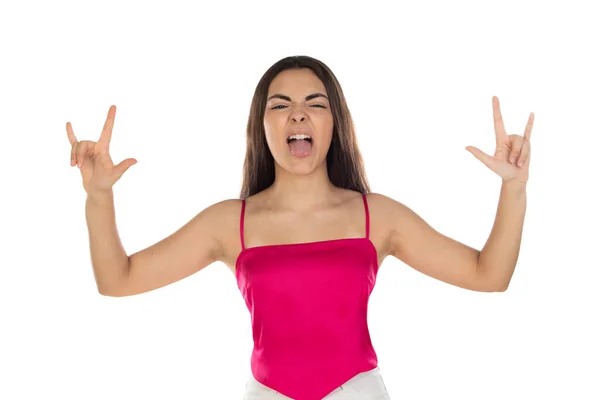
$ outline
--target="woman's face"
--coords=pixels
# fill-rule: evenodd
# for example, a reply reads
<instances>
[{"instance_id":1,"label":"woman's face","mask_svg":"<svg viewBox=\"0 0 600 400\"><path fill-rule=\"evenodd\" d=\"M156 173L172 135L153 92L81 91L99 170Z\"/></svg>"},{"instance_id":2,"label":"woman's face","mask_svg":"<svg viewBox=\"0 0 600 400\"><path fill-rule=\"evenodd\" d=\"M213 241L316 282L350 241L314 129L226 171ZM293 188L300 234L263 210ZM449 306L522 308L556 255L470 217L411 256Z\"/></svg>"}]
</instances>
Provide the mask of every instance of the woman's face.
<instances>
[{"instance_id":1,"label":"woman's face","mask_svg":"<svg viewBox=\"0 0 600 400\"><path fill-rule=\"evenodd\" d=\"M308 68L284 70L276 76L271 83L268 91L266 108L264 118L264 124L267 143L276 163L289 172L304 174L310 173L324 162L331 143L333 128L333 118L326 90L320 79Z\"/></svg>"}]
</instances>

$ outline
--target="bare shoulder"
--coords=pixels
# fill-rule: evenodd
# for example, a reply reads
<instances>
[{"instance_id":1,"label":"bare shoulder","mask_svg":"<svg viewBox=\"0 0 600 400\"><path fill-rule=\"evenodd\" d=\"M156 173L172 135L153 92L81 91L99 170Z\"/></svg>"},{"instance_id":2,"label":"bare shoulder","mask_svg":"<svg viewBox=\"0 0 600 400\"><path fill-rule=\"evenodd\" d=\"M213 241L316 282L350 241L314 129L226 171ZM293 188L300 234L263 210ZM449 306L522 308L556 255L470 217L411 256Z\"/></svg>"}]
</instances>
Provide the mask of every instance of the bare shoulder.
<instances>
[{"instance_id":1,"label":"bare shoulder","mask_svg":"<svg viewBox=\"0 0 600 400\"><path fill-rule=\"evenodd\" d=\"M211 235L219 244L219 248L228 238L228 234L232 226L238 222L242 200L236 199L226 199L213 204L200 211L188 224L193 228L197 229L205 235Z\"/></svg>"},{"instance_id":2,"label":"bare shoulder","mask_svg":"<svg viewBox=\"0 0 600 400\"><path fill-rule=\"evenodd\" d=\"M402 206L399 202L387 196L380 193L371 192L366 195L366 197L370 213L373 218L379 218L389 214L391 212L397 212L397 208Z\"/></svg>"},{"instance_id":3,"label":"bare shoulder","mask_svg":"<svg viewBox=\"0 0 600 400\"><path fill-rule=\"evenodd\" d=\"M366 195L370 217L371 235L374 241L380 243L381 250L383 258L393 252L392 244L392 239L399 229L406 225L398 222L405 219L408 209L404 204L392 198L380 193L371 192Z\"/></svg>"},{"instance_id":4,"label":"bare shoulder","mask_svg":"<svg viewBox=\"0 0 600 400\"><path fill-rule=\"evenodd\" d=\"M389 211L392 208L398 205L402 205L399 202L381 193L371 192L366 195L370 206L372 204L379 209L383 208Z\"/></svg>"},{"instance_id":5,"label":"bare shoulder","mask_svg":"<svg viewBox=\"0 0 600 400\"><path fill-rule=\"evenodd\" d=\"M213 226L215 238L219 244L218 251L216 255L216 259L227 264L231 257L232 253L236 252L237 247L242 247L239 243L239 232L242 200L238 199L228 199L214 204L208 209L210 214L211 226Z\"/></svg>"},{"instance_id":6,"label":"bare shoulder","mask_svg":"<svg viewBox=\"0 0 600 400\"><path fill-rule=\"evenodd\" d=\"M237 199L226 199L215 203L207 207L198 213L197 216L204 213L206 215L219 220L227 219L233 216L232 213L234 213L236 208L239 210L241 204L241 200Z\"/></svg>"},{"instance_id":7,"label":"bare shoulder","mask_svg":"<svg viewBox=\"0 0 600 400\"><path fill-rule=\"evenodd\" d=\"M382 222L388 221L388 223L381 224L383 226L390 226L391 219L394 218L406 216L411 212L410 208L401 202L383 194L379 193L367 193L367 199L370 210L374 218L380 218Z\"/></svg>"},{"instance_id":8,"label":"bare shoulder","mask_svg":"<svg viewBox=\"0 0 600 400\"><path fill-rule=\"evenodd\" d=\"M397 242L417 227L421 227L425 222L420 216L409 207L402 202L380 193L371 193L367 195L371 215L374 222L374 229L379 229L381 233L387 240L391 240Z\"/></svg>"},{"instance_id":9,"label":"bare shoulder","mask_svg":"<svg viewBox=\"0 0 600 400\"><path fill-rule=\"evenodd\" d=\"M385 256L391 255L406 262L408 258L407 254L416 251L424 244L428 244L433 243L435 239L442 236L427 222L410 207L402 202L381 193L369 193L367 199L369 204L372 223L374 233L379 236Z\"/></svg>"},{"instance_id":10,"label":"bare shoulder","mask_svg":"<svg viewBox=\"0 0 600 400\"><path fill-rule=\"evenodd\" d=\"M222 221L238 218L242 201L239 199L226 199L213 204L205 209L209 214Z\"/></svg>"}]
</instances>

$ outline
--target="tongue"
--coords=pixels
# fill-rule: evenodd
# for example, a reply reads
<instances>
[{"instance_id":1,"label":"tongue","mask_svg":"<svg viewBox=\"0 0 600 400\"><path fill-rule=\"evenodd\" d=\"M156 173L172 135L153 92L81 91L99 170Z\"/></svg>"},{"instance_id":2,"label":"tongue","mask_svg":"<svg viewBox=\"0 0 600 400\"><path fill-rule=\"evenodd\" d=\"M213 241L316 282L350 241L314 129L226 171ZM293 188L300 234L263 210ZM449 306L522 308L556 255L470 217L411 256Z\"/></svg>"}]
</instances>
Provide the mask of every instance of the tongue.
<instances>
[{"instance_id":1,"label":"tongue","mask_svg":"<svg viewBox=\"0 0 600 400\"><path fill-rule=\"evenodd\" d=\"M292 140L290 144L289 145L290 151L291 149L292 154L298 157L304 157L308 156L311 150L312 146L312 144L308 142L309 141L302 139L298 139L300 140Z\"/></svg>"}]
</instances>

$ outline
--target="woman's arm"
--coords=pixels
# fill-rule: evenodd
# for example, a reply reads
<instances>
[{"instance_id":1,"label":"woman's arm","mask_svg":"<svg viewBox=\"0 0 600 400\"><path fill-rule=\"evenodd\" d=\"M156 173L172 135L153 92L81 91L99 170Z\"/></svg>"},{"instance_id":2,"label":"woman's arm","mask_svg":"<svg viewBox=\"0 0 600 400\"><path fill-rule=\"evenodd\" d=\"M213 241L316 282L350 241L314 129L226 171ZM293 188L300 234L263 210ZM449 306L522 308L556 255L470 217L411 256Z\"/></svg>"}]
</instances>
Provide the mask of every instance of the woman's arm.
<instances>
[{"instance_id":1,"label":"woman's arm","mask_svg":"<svg viewBox=\"0 0 600 400\"><path fill-rule=\"evenodd\" d=\"M92 262L98 289L101 294L114 297L129 296L146 292L165 286L198 272L212 263L221 259L224 253L223 243L226 236L224 220L228 216L239 211L239 200L228 200L211 205L199 213L178 230L169 236L147 248L128 256L123 248L117 230L115 219L114 200L112 194L99 198L88 198L86 205L86 213L89 233Z\"/></svg>"},{"instance_id":2,"label":"woman's arm","mask_svg":"<svg viewBox=\"0 0 600 400\"><path fill-rule=\"evenodd\" d=\"M473 248L440 233L433 228L410 208L386 196L378 194L371 194L385 217L381 219L387 224L385 228L389 238L390 248L389 253L411 267L435 279L466 289L484 292L498 292L506 290L516 263L521 236L524 214L524 192L512 185L503 185L496 221L487 243L482 251Z\"/></svg>"},{"instance_id":3,"label":"woman's arm","mask_svg":"<svg viewBox=\"0 0 600 400\"><path fill-rule=\"evenodd\" d=\"M515 269L520 249L526 209L526 183L508 181L502 184L496 218L490 235L479 256L479 267L488 280L500 286L503 290L507 289Z\"/></svg>"},{"instance_id":4,"label":"woman's arm","mask_svg":"<svg viewBox=\"0 0 600 400\"><path fill-rule=\"evenodd\" d=\"M417 215L405 206L389 198L383 198L383 207L390 216L386 221L390 239L391 254L418 270L432 277L460 287L478 291L505 291L508 287L516 265L520 247L526 207L526 182L528 181L531 149L531 135L534 119L534 113L530 113L523 135L507 135L503 121L498 97L492 96L492 109L496 141L496 148L493 155L489 155L474 146L467 146L466 149L502 178L502 187L495 222L489 237L483 249L479 251L445 236L436 231Z\"/></svg>"},{"instance_id":5,"label":"woman's arm","mask_svg":"<svg viewBox=\"0 0 600 400\"><path fill-rule=\"evenodd\" d=\"M120 286L128 274L129 260L118 233L115 218L115 211L113 191L109 191L87 196L85 208L87 226L89 235L91 262L96 283L99 293L106 295L113 292L116 287Z\"/></svg>"}]
</instances>

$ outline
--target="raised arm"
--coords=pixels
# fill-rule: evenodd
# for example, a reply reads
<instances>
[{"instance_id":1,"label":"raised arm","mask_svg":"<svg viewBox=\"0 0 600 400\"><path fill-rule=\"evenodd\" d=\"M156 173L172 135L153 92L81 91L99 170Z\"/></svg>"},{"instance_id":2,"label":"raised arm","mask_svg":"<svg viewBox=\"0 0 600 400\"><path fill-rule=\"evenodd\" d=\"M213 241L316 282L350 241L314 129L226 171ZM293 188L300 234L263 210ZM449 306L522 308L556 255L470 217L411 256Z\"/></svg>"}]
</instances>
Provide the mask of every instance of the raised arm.
<instances>
[{"instance_id":1,"label":"raised arm","mask_svg":"<svg viewBox=\"0 0 600 400\"><path fill-rule=\"evenodd\" d=\"M496 218L488 240L481 251L477 250L448 237L436 231L414 212L402 204L382 195L374 196L381 203L380 208L385 211L390 251L392 255L425 274L453 285L477 291L493 292L506 290L512 278L519 255L526 208L526 184L528 180L531 149L530 141L534 118L534 114L530 113L523 135L507 135L504 125L498 98L493 95L492 102L492 110L496 139L496 148L492 157L472 145L465 148L503 179Z\"/></svg>"},{"instance_id":2,"label":"raised arm","mask_svg":"<svg viewBox=\"0 0 600 400\"><path fill-rule=\"evenodd\" d=\"M78 141L69 121L66 126L68 139L71 145L70 166L79 166L84 188L87 194L86 207L86 218L90 241L90 250L93 270L98 290L101 294L109 296L127 296L149 291L172 283L198 271L220 258L223 254L223 246L230 224L224 223L228 218L239 210L239 200L228 200L212 205L201 212L180 229L161 241L128 257L123 247L117 230L114 205L113 186L126 170L138 161L129 158L114 166L109 153L109 148L117 108L113 105L109 110L100 138L97 142L87 140Z\"/></svg>"}]
</instances>

